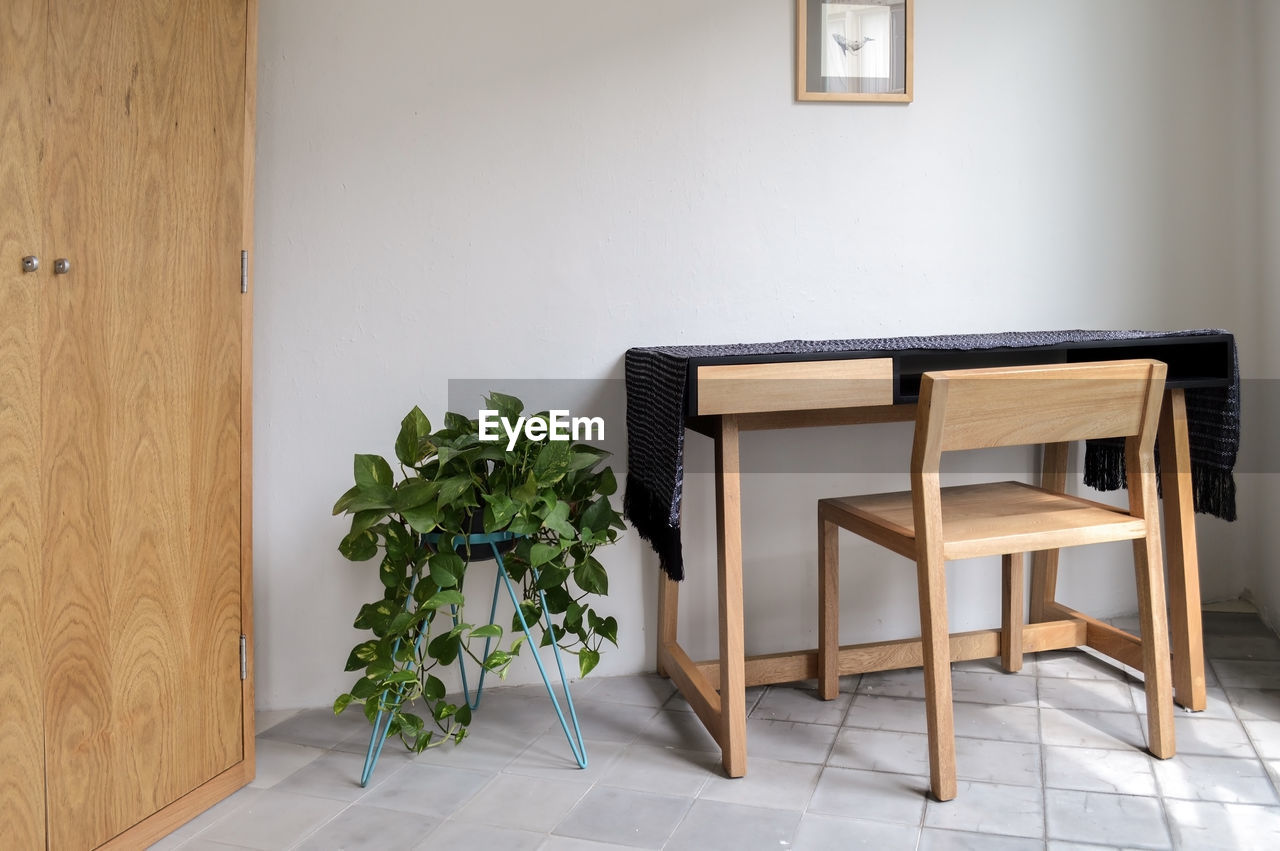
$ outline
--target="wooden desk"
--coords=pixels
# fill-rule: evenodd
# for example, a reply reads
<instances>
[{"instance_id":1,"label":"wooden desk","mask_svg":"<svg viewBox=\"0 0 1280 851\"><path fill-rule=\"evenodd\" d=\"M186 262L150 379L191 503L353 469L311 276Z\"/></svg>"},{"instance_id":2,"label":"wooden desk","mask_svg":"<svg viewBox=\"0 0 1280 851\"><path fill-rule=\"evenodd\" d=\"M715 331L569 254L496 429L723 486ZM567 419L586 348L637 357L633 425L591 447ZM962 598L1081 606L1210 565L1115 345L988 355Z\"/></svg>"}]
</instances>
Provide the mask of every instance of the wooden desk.
<instances>
[{"instance_id":1,"label":"wooden desk","mask_svg":"<svg viewBox=\"0 0 1280 851\"><path fill-rule=\"evenodd\" d=\"M718 566L719 658L695 663L680 645L677 638L678 583L661 574L658 617L658 672L670 677L722 749L724 769L730 778L746 774L746 687L816 678L817 648L747 657L744 648L740 443L742 432L913 420L920 374L935 369L1154 357L1170 365L1158 436L1161 455L1175 701L1190 710L1206 708L1197 552L1194 525L1185 389L1223 385L1231 380L1235 355L1230 335L1064 344L1056 346L956 351L913 350L834 356L690 358L685 426L714 440ZM1088 646L1130 667L1141 668L1141 639L1066 607L1055 600L1058 551L1033 553L1029 621L1021 636L1025 652ZM923 664L919 638L840 647L840 675L913 667ZM952 661L997 657L1001 650L998 629L958 633L951 636ZM1045 446L1039 484L1051 490L1066 490L1067 444Z\"/></svg>"}]
</instances>

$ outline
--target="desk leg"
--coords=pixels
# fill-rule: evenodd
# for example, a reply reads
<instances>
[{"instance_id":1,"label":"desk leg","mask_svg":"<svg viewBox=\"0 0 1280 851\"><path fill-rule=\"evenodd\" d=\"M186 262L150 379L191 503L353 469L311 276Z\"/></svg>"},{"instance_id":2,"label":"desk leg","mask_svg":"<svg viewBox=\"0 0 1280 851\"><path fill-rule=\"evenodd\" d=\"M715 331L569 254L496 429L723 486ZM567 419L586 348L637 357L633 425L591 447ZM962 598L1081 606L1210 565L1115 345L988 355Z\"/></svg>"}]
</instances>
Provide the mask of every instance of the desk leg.
<instances>
[{"instance_id":1,"label":"desk leg","mask_svg":"<svg viewBox=\"0 0 1280 851\"><path fill-rule=\"evenodd\" d=\"M723 416L715 444L719 614L721 731L720 740L724 770L729 777L740 777L746 774L745 646L744 639L739 436L737 417Z\"/></svg>"},{"instance_id":2,"label":"desk leg","mask_svg":"<svg viewBox=\"0 0 1280 851\"><path fill-rule=\"evenodd\" d=\"M1057 549L1032 552L1031 584L1029 620L1032 624L1057 619L1057 615L1051 612L1055 600L1059 553ZM1044 444L1040 487L1056 493L1064 493L1066 489L1066 474L1068 450L1068 443Z\"/></svg>"},{"instance_id":3,"label":"desk leg","mask_svg":"<svg viewBox=\"0 0 1280 851\"><path fill-rule=\"evenodd\" d=\"M671 579L665 571L659 570L657 649L657 673L664 677L669 676L664 660L664 650L677 643L679 583Z\"/></svg>"},{"instance_id":4,"label":"desk leg","mask_svg":"<svg viewBox=\"0 0 1280 851\"><path fill-rule=\"evenodd\" d=\"M1184 389L1166 390L1158 431L1165 524L1174 690L1176 703L1198 712L1206 708L1206 695L1197 545L1195 532L1192 482Z\"/></svg>"}]
</instances>

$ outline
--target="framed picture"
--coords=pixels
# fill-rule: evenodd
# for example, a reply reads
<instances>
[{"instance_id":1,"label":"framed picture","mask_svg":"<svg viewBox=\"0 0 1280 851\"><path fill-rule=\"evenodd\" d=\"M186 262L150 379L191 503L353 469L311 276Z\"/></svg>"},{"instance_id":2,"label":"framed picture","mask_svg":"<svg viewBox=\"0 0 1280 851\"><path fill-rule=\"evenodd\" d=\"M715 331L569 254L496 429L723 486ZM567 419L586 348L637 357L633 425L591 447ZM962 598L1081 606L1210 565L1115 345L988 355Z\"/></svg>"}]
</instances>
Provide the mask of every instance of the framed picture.
<instances>
[{"instance_id":1,"label":"framed picture","mask_svg":"<svg viewBox=\"0 0 1280 851\"><path fill-rule=\"evenodd\" d=\"M797 0L797 101L839 101L912 102L912 56L914 0L863 0L859 2L829 2L825 0Z\"/></svg>"}]
</instances>

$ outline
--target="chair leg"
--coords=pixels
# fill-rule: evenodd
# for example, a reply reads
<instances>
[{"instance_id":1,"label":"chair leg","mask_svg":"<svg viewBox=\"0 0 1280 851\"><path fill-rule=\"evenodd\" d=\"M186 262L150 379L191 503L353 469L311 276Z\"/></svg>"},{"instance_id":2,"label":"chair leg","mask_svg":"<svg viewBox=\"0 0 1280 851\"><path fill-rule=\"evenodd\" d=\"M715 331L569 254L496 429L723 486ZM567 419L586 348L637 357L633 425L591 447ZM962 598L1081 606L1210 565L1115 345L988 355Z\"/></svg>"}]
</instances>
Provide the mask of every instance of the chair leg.
<instances>
[{"instance_id":1,"label":"chair leg","mask_svg":"<svg viewBox=\"0 0 1280 851\"><path fill-rule=\"evenodd\" d=\"M945 562L938 553L931 557L925 549L920 555L917 563L930 768L932 793L939 801L952 800L957 795L949 631L946 601Z\"/></svg>"},{"instance_id":2,"label":"chair leg","mask_svg":"<svg viewBox=\"0 0 1280 851\"><path fill-rule=\"evenodd\" d=\"M1154 528L1146 539L1138 539L1133 542L1135 561L1148 724L1149 751L1155 756L1164 760L1175 755L1175 744L1171 664L1162 557L1158 524L1153 523Z\"/></svg>"},{"instance_id":3,"label":"chair leg","mask_svg":"<svg viewBox=\"0 0 1280 851\"><path fill-rule=\"evenodd\" d=\"M818 656L818 691L822 700L831 700L837 697L839 689L839 607L838 526L827 519L819 508L818 527L818 555L819 631Z\"/></svg>"},{"instance_id":4,"label":"chair leg","mask_svg":"<svg viewBox=\"0 0 1280 851\"><path fill-rule=\"evenodd\" d=\"M1002 555L1002 604L1001 659L1003 670L1011 673L1020 671L1023 665L1024 585L1024 555L1020 553Z\"/></svg>"}]
</instances>

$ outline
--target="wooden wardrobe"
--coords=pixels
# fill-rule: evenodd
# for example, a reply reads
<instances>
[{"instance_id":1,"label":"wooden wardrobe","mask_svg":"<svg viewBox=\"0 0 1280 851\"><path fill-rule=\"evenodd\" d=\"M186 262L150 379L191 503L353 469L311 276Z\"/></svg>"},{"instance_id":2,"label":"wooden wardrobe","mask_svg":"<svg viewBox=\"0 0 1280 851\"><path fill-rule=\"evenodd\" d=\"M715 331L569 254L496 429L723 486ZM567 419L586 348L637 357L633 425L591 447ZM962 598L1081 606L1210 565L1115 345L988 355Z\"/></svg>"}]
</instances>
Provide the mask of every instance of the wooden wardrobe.
<instances>
[{"instance_id":1,"label":"wooden wardrobe","mask_svg":"<svg viewBox=\"0 0 1280 851\"><path fill-rule=\"evenodd\" d=\"M0 11L0 841L9 849L142 848L249 781L253 775L250 472L250 279L256 1L245 0L2 0Z\"/></svg>"}]
</instances>

